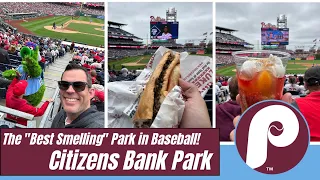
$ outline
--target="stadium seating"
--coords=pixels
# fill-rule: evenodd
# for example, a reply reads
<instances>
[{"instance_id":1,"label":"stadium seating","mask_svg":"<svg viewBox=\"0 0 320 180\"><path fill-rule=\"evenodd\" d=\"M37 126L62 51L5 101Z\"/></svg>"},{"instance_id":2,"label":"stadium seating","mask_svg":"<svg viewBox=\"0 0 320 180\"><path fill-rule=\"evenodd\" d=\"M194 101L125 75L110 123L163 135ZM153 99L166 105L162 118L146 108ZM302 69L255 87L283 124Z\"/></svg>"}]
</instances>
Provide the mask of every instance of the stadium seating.
<instances>
[{"instance_id":1,"label":"stadium seating","mask_svg":"<svg viewBox=\"0 0 320 180\"><path fill-rule=\"evenodd\" d=\"M76 11L80 10L80 5L74 5L66 3L56 3L36 2L1 2L0 4L2 7L2 14L11 13L29 13L50 14L54 14L65 15L63 16L69 15L73 16L74 15ZM102 15L104 15L104 10L98 9L86 8L88 7L83 6L82 11L89 14ZM68 6L67 8L65 7Z\"/></svg>"},{"instance_id":2,"label":"stadium seating","mask_svg":"<svg viewBox=\"0 0 320 180\"><path fill-rule=\"evenodd\" d=\"M244 43L246 42L242 39L235 36L231 34L228 34L216 32L216 42L221 42L219 43L228 42L237 42Z\"/></svg>"},{"instance_id":3,"label":"stadium seating","mask_svg":"<svg viewBox=\"0 0 320 180\"><path fill-rule=\"evenodd\" d=\"M122 29L113 27L108 27L108 34L111 35L119 35L128 37L132 37L133 39L134 35Z\"/></svg>"}]
</instances>

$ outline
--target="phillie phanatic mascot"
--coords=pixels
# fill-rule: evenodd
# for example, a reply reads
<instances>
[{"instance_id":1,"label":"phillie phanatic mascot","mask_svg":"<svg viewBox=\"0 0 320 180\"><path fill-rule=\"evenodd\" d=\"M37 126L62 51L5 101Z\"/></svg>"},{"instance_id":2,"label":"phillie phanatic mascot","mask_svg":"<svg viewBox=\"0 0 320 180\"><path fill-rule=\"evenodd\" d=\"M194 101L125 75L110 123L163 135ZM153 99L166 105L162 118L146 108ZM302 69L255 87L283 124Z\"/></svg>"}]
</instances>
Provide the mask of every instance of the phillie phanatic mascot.
<instances>
[{"instance_id":1,"label":"phillie phanatic mascot","mask_svg":"<svg viewBox=\"0 0 320 180\"><path fill-rule=\"evenodd\" d=\"M41 77L42 69L38 62L38 59L39 47L37 46L30 47L34 49L35 50L32 50L28 47L26 46L21 49L20 54L22 58L22 63L18 66L16 70L6 70L3 74L4 77L11 80L15 78L16 76L16 71L18 71L21 75L21 80L25 80L29 83L28 84L24 98L25 99L33 106L38 106L40 103L44 95L45 89L45 85L43 80Z\"/></svg>"}]
</instances>

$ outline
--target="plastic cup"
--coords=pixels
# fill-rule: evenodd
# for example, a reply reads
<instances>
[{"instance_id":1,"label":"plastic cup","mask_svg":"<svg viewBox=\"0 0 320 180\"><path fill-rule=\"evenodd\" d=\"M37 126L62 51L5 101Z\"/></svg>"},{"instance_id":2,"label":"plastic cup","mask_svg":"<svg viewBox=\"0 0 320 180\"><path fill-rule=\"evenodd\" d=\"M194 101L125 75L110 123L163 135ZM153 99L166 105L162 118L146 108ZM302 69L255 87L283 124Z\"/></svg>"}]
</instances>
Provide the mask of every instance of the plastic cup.
<instances>
[{"instance_id":1,"label":"plastic cup","mask_svg":"<svg viewBox=\"0 0 320 180\"><path fill-rule=\"evenodd\" d=\"M285 78L285 74L287 63L290 58L290 54L284 52L263 50L259 51L249 50L251 51L239 51L232 54L236 64L236 70L237 74L238 84L240 99L240 103L242 111L243 112L248 108L254 104L261 101L271 99L275 99L279 100L282 98Z\"/></svg>"}]
</instances>

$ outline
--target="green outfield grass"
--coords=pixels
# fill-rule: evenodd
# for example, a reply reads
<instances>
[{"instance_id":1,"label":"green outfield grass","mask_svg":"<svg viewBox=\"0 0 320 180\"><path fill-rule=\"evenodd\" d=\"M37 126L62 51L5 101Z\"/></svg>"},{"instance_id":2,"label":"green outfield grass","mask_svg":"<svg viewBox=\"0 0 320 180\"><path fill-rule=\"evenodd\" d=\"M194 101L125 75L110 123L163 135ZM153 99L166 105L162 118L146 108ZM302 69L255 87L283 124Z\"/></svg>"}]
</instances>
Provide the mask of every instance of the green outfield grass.
<instances>
[{"instance_id":1,"label":"green outfield grass","mask_svg":"<svg viewBox=\"0 0 320 180\"><path fill-rule=\"evenodd\" d=\"M74 33L76 34L55 32L45 29L44 26L52 26L54 22L55 22L57 26L61 26L61 24L71 20L71 16L57 16L55 17L50 17L48 18L35 21L21 23L21 25L36 34L36 35L49 37L59 39L65 39L65 38L70 41L76 41L74 42L90 45L97 46L104 45L104 37L94 36L95 35L82 34ZM104 31L99 31L93 29L101 26L86 25L74 23L70 23L72 29L73 28L78 31L81 32L100 35L104 35ZM104 23L104 20L93 18L91 18L93 23L94 22L99 23ZM90 17L80 17L76 20L86 21L90 21Z\"/></svg>"},{"instance_id":2,"label":"green outfield grass","mask_svg":"<svg viewBox=\"0 0 320 180\"><path fill-rule=\"evenodd\" d=\"M153 56L151 55L144 55L146 56L142 56L143 59L142 60L141 59L139 63L142 63L146 64L151 60L149 59ZM141 56L139 57L141 58Z\"/></svg>"},{"instance_id":3,"label":"green outfield grass","mask_svg":"<svg viewBox=\"0 0 320 180\"><path fill-rule=\"evenodd\" d=\"M71 23L68 25L68 29L71 29L75 31L78 31L86 33L95 34L104 36L104 31L100 31L94 29L97 28L101 29L101 26L89 25L85 24L87 25L75 23Z\"/></svg>"},{"instance_id":4,"label":"green outfield grass","mask_svg":"<svg viewBox=\"0 0 320 180\"><path fill-rule=\"evenodd\" d=\"M111 69L120 70L121 70L122 66L122 64L126 63L130 63L139 61L139 63L146 64L147 64L152 56L153 55L143 55L145 56L129 57L128 57L121 59L109 62L108 63ZM145 68L145 65L140 65L142 66L125 66L126 68L130 70L134 70L141 69L141 70ZM200 56L207 56L212 57L212 54L205 54L203 55ZM113 64L114 66L116 68L113 68Z\"/></svg>"},{"instance_id":5,"label":"green outfield grass","mask_svg":"<svg viewBox=\"0 0 320 180\"><path fill-rule=\"evenodd\" d=\"M111 69L117 70L121 70L122 68L122 64L127 63L136 62L142 58L143 57L145 56L137 56L135 57L127 57L122 59L109 62L108 61L108 65L112 68ZM126 68L130 69L128 70L140 69L144 69L145 66L144 65L142 66L126 66ZM140 63L142 63L141 61Z\"/></svg>"},{"instance_id":6,"label":"green outfield grass","mask_svg":"<svg viewBox=\"0 0 320 180\"><path fill-rule=\"evenodd\" d=\"M288 62L286 69L286 73L289 74L304 74L307 69L314 63L316 66L316 64L320 65L320 60L310 61L312 60L300 60L294 61L292 60ZM233 70L236 68L234 64L233 66L222 67L217 70L216 73L217 75L226 76L232 76L236 75L236 72ZM306 65L307 64L309 65Z\"/></svg>"}]
</instances>

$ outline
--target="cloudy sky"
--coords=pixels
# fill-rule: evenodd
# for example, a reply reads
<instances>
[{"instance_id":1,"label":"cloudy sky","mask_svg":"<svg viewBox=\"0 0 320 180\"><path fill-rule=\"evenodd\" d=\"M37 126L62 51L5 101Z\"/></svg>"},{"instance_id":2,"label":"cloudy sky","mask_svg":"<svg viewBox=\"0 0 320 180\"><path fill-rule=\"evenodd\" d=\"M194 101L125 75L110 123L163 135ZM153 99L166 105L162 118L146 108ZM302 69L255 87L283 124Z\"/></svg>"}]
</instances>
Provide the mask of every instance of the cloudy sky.
<instances>
[{"instance_id":1,"label":"cloudy sky","mask_svg":"<svg viewBox=\"0 0 320 180\"><path fill-rule=\"evenodd\" d=\"M233 34L253 44L257 44L258 39L260 43L261 35L261 22L270 23L276 26L278 14L285 14L287 17L287 26L289 29L289 46L286 47L290 49L295 49L296 46L303 46L308 50L313 44L313 40L317 38L320 39L320 19L319 15L320 3L216 3L216 26L220 26L237 30L240 31ZM320 44L319 40L317 44Z\"/></svg>"},{"instance_id":2,"label":"cloudy sky","mask_svg":"<svg viewBox=\"0 0 320 180\"><path fill-rule=\"evenodd\" d=\"M204 38L203 33L208 32L212 32L213 20L212 3L173 3L163 2L161 3L157 2L151 3L145 2L141 3L129 2L113 2L115 3L110 2L108 5L108 20L117 22L127 24L123 29L139 37L144 39L146 43L147 33L150 38L150 16L159 16L162 18L166 18L166 11L171 7L175 7L177 11L177 19L179 22L179 38L176 42L184 44L187 40L195 40L194 43L198 44L200 40Z\"/></svg>"}]
</instances>

